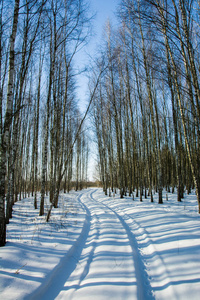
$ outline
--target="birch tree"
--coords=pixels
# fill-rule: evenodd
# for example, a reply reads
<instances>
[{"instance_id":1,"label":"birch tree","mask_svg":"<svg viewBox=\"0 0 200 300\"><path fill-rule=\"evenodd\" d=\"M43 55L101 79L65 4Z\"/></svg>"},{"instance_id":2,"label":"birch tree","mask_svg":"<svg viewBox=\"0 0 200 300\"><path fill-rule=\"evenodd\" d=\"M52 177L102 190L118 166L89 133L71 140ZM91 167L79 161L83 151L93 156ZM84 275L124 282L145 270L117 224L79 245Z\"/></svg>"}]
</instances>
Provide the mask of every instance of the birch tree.
<instances>
[{"instance_id":1,"label":"birch tree","mask_svg":"<svg viewBox=\"0 0 200 300\"><path fill-rule=\"evenodd\" d=\"M19 0L15 0L12 27L10 38L9 53L9 67L8 80L7 101L6 112L4 122L2 125L1 131L0 160L1 164L0 169L1 169L0 178L0 183L1 181L0 188L0 246L4 246L6 242L6 235L5 212L5 201L4 197L5 193L5 186L6 164L6 154L8 149L9 141L9 136L13 115L13 93L14 75L15 51L14 53L15 42L17 30L19 10ZM1 114L2 116L2 111Z\"/></svg>"}]
</instances>

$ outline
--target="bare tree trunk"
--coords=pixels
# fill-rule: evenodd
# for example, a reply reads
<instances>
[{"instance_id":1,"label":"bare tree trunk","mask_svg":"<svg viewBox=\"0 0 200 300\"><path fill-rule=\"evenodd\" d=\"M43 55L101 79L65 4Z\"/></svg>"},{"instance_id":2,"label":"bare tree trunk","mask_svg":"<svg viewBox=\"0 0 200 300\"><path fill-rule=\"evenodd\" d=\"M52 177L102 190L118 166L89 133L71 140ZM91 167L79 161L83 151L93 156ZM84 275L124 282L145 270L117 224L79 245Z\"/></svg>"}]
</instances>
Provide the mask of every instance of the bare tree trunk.
<instances>
[{"instance_id":1,"label":"bare tree trunk","mask_svg":"<svg viewBox=\"0 0 200 300\"><path fill-rule=\"evenodd\" d=\"M195 167L191 151L189 144L186 126L185 114L184 113L181 94L179 83L178 80L177 67L175 63L174 57L170 47L167 34L165 20L162 9L160 11L162 17L163 27L163 34L165 39L167 51L168 51L172 64L174 71L174 77L175 85L177 93L177 97L180 111L183 129L183 130L185 141L188 157L193 177L193 179L196 190L197 199L199 207L199 214L200 212L200 187L199 180L197 172L198 172Z\"/></svg>"},{"instance_id":2,"label":"bare tree trunk","mask_svg":"<svg viewBox=\"0 0 200 300\"><path fill-rule=\"evenodd\" d=\"M37 208L37 200L38 182L38 145L39 129L39 125L40 107L40 102L41 86L42 68L44 56L42 57L41 58L42 53L40 51L39 73L38 78L37 97L36 115L35 124L35 144L34 161L35 165L34 176L35 174L34 183L34 206L36 210Z\"/></svg>"},{"instance_id":3,"label":"bare tree trunk","mask_svg":"<svg viewBox=\"0 0 200 300\"><path fill-rule=\"evenodd\" d=\"M78 128L74 139L68 152L67 158L66 159L64 163L63 171L60 175L58 179L58 183L55 192L53 202L50 206L50 207L47 214L46 220L48 223L51 213L51 212L55 202L57 201L59 194L60 188L60 184L63 177L66 171L68 164L69 160L71 157L73 150L75 144L78 138L82 127L88 113L93 100L95 96L96 91L101 77L106 68L102 68L104 69L101 69L97 79L96 82L95 86L91 94L89 103L84 115L84 116L81 121Z\"/></svg>"},{"instance_id":4,"label":"bare tree trunk","mask_svg":"<svg viewBox=\"0 0 200 300\"><path fill-rule=\"evenodd\" d=\"M46 184L46 180L47 164L47 149L48 145L49 127L49 123L50 105L51 92L52 76L52 69L50 69L49 86L48 94L47 98L47 102L46 104L47 110L45 124L45 134L42 152L42 169L41 188L41 194L40 207L40 211L39 215L41 216L44 215L44 201Z\"/></svg>"},{"instance_id":5,"label":"bare tree trunk","mask_svg":"<svg viewBox=\"0 0 200 300\"><path fill-rule=\"evenodd\" d=\"M57 38L56 17L56 12L55 14L54 9L52 6L53 14L53 21L50 25L51 32L50 41L50 45L49 49L50 53L50 60L49 81L48 92L47 96L46 109L45 132L44 140L42 150L42 166L41 187L41 196L40 207L40 211L39 215L41 216L44 215L44 201L46 185L47 167L47 151L48 147L49 131L50 110L51 100L52 89L52 85L54 80L56 52L57 48Z\"/></svg>"},{"instance_id":6,"label":"bare tree trunk","mask_svg":"<svg viewBox=\"0 0 200 300\"><path fill-rule=\"evenodd\" d=\"M158 188L159 198L158 203L161 204L163 203L162 196L162 180L161 161L161 157L160 150L157 143L157 137L159 140L159 136L158 138L156 132L155 118L154 109L153 110L154 104L151 86L150 76L148 68L146 52L144 42L143 32L142 30L141 21L139 25L140 26L140 30L142 41L142 51L144 64L146 79L147 89L149 102L151 117L152 127L154 144L155 154L155 163L157 167L158 184Z\"/></svg>"},{"instance_id":7,"label":"bare tree trunk","mask_svg":"<svg viewBox=\"0 0 200 300\"><path fill-rule=\"evenodd\" d=\"M13 19L12 30L10 38L9 64L8 82L7 101L6 112L3 132L1 131L0 160L0 183L1 181L0 188L0 246L4 246L6 242L6 234L5 211L4 202L5 186L6 164L6 153L8 148L9 142L9 137L10 127L12 122L13 96L14 73L14 68L15 56L14 49L15 41L17 30L18 19L19 9L19 4L20 0L15 0L14 13Z\"/></svg>"}]
</instances>

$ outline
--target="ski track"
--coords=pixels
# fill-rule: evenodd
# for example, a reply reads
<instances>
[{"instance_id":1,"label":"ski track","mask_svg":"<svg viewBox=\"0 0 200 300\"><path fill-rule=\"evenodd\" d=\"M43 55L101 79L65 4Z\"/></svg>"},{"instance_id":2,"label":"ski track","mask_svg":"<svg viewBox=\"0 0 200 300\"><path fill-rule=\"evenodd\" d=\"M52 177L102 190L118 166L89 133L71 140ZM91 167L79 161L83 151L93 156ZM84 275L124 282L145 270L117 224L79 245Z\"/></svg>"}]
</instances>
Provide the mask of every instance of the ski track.
<instances>
[{"instance_id":1,"label":"ski track","mask_svg":"<svg viewBox=\"0 0 200 300\"><path fill-rule=\"evenodd\" d=\"M169 283L167 270L161 258L155 249L152 242L145 229L141 227L135 219L126 213L127 208L124 202L122 209L119 203L115 201L108 202L108 197L104 198L99 201L98 196L97 189L91 189L86 192L80 193L77 198L86 214L82 230L79 237L71 248L60 262L45 279L45 281L32 295L24 298L28 300L33 299L91 299L90 297L97 299L110 299L111 295L113 299L129 299L150 300L155 299L148 272L148 264L145 260L145 256L142 251L142 245L151 247L154 257L161 267L162 271L162 278L164 277L167 286ZM176 294L172 286L170 286L170 297L177 299ZM127 273L127 282L120 282L120 273L123 272L121 279ZM101 246L108 246L108 250L101 254ZM98 265L99 261L105 269L102 272ZM115 286L116 294L112 296L113 291L113 285ZM105 289L101 295L100 291L101 289ZM125 249L124 253L121 249Z\"/></svg>"},{"instance_id":2,"label":"ski track","mask_svg":"<svg viewBox=\"0 0 200 300\"><path fill-rule=\"evenodd\" d=\"M83 226L82 230L79 237L75 243L60 262L45 279L45 281L31 296L29 295L23 299L27 300L32 300L39 299L46 300L55 299L58 294L63 287L70 275L76 267L79 262L79 259L89 233L91 224L91 216L89 210L83 204L83 206L86 211L86 217ZM78 197L79 202L82 204L80 200L83 194L82 192Z\"/></svg>"},{"instance_id":3,"label":"ski track","mask_svg":"<svg viewBox=\"0 0 200 300\"><path fill-rule=\"evenodd\" d=\"M173 299L178 299L178 298L172 284L171 286L170 283L170 279L169 281L168 271L161 257L156 250L153 244L153 243L149 237L147 231L142 227L139 224L136 220L125 212L124 212L128 207L129 206L125 207L125 203L123 203L123 209L124 210L122 210L120 205L119 208L115 208L115 212L120 216L125 224L126 228L130 231L129 234L131 235L130 240L133 240L133 243L135 247L134 252L136 248L137 250L137 256L135 257L135 261L137 265L137 269L139 270L138 278L139 278L138 282L142 282L140 281L144 279L144 273L146 277L147 275L146 268L144 262L145 260L139 252L139 250L142 245L146 247L149 246L153 255L154 259L160 267L161 271L162 269L162 274L157 274L158 277L162 276L162 279L160 278L160 282L162 280L164 279L166 287L168 287L169 288L168 293L170 293L170 297ZM148 281L148 286L153 290L151 286L150 285L150 281ZM145 269L143 274L142 275L141 270ZM152 293L149 289L149 294L153 294ZM137 298L140 299L147 299L145 298Z\"/></svg>"},{"instance_id":4,"label":"ski track","mask_svg":"<svg viewBox=\"0 0 200 300\"><path fill-rule=\"evenodd\" d=\"M75 285L75 281L73 284L73 290L71 294L73 295L76 290L76 289L80 288L81 284L81 283L86 277L89 272L91 262L92 262L94 255L95 250L97 245L97 240L99 239L99 235L100 235L98 224L99 226L99 220L98 216L94 215L93 217L94 223L94 225L90 224L90 227L91 229L95 230L95 232L91 241L91 242L88 243L91 244L91 248L90 252L88 256L86 256L86 261L83 267L83 263L81 264L82 272L79 278L78 277L78 281ZM82 202L81 203L81 198L80 196L79 200L82 205L87 213L88 216L90 216L90 223L92 219L90 211L86 205ZM88 196L92 197L91 196L94 191ZM89 233L87 236L87 240L89 235Z\"/></svg>"},{"instance_id":5,"label":"ski track","mask_svg":"<svg viewBox=\"0 0 200 300\"><path fill-rule=\"evenodd\" d=\"M17 255L17 263L11 257L12 249L7 253L2 252L2 256L6 259L4 265L2 262L2 281L1 288L3 299L50 300L85 300L108 300L112 299L122 300L185 299L198 299L199 289L199 263L198 257L199 251L199 220L195 214L188 214L183 202L184 208L179 214L173 213L173 203L159 210L160 206L154 205L150 208L144 203L142 208L132 203L130 198L109 197L104 195L102 190L93 188L73 194L72 198L61 196L59 211L55 210L51 214L59 215L61 224L72 226L67 230L61 231L61 238L59 239L59 230L51 234L51 227L41 231L42 218L37 226L38 234L34 247L41 243L40 250L33 247L33 251L41 251L40 255L34 255L31 248L33 237L35 233L35 221L34 214L29 214L32 222L27 222L26 226L22 227L25 246L18 243L16 248L11 247ZM19 239L19 234L15 227L17 218L21 218L20 222L26 222L27 214L25 205L25 210L16 209L16 215L10 233L12 242L12 233L15 239ZM51 251L46 251L49 241L52 237L56 237L49 244L53 244L51 261ZM62 219L69 210L69 220ZM74 219L74 209L79 212ZM35 267L33 261L39 257ZM56 225L52 217L52 226ZM47 242L45 233L49 236ZM11 282L16 286L11 288ZM8 284L4 283L8 277ZM58 246L57 251L53 249ZM173 218L177 216L177 221Z\"/></svg>"},{"instance_id":6,"label":"ski track","mask_svg":"<svg viewBox=\"0 0 200 300\"><path fill-rule=\"evenodd\" d=\"M130 230L130 223L128 224L127 220L130 220L130 217L126 214L123 213L122 215L117 212L107 205L103 203L102 204L113 212L119 220L124 228L129 239L130 245L132 249L132 252L133 260L135 268L137 284L137 299L155 299L153 295L152 290L146 269L140 253L138 249L138 245L135 237L133 231ZM93 195L92 198L94 202L99 203L98 201L93 198ZM132 222L133 224L133 220L132 218Z\"/></svg>"},{"instance_id":7,"label":"ski track","mask_svg":"<svg viewBox=\"0 0 200 300\"><path fill-rule=\"evenodd\" d=\"M81 234L75 243L65 256L46 279L44 283L30 296L26 299L85 299L90 299L90 297L97 299L132 299L148 300L155 299L153 295L152 290L144 262L138 249L138 245L132 229L130 229L130 223L126 214L118 212L104 203L95 199L94 195L97 190L92 189L85 193L81 193L77 198L86 213L86 217ZM108 247L108 250L101 251L102 247ZM116 293L113 295L113 284L115 287ZM127 277L127 281L124 280L124 273Z\"/></svg>"},{"instance_id":8,"label":"ski track","mask_svg":"<svg viewBox=\"0 0 200 300\"><path fill-rule=\"evenodd\" d=\"M129 271L130 265L131 250L127 255L127 252L120 252L120 248L121 246L130 248L130 242L125 230L120 221L120 218L116 215L114 211L107 206L95 200L92 195L97 191L93 190L88 192L86 196L79 198L87 211L90 211L92 225L91 226L91 232L86 242L85 247L86 254L83 253L81 259L80 258L81 263L71 276L65 286L65 290L60 293L56 299L83 299L83 293L86 298L91 297L95 297L95 299L110 299L111 297L114 299L136 299L136 287L133 258L131 261L131 269ZM125 236L123 243L118 242L118 236L110 237L105 241L106 233L103 233L104 227L113 234L113 226L115 226L118 230L123 231L123 236ZM129 277L126 283L123 279L123 275L120 282L119 278L120 278L121 265L123 265L123 260L125 260L127 270L126 269L122 269L123 274L128 273ZM98 249L104 246L113 247L113 249L116 253L116 259L110 249L101 253ZM101 265L108 265L105 270L101 271ZM91 243L91 249L87 253L87 248ZM113 296L113 284L115 287L116 292ZM100 265L98 265L98 260L102 260ZM109 220L109 223L105 223Z\"/></svg>"}]
</instances>

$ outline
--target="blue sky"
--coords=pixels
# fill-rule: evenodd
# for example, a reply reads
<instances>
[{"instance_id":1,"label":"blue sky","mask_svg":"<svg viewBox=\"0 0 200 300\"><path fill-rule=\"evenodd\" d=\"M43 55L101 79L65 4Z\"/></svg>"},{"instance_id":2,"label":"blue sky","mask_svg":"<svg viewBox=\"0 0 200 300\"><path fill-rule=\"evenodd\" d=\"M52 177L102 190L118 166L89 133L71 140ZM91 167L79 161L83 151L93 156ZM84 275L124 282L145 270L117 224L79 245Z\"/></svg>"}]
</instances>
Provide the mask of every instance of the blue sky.
<instances>
[{"instance_id":1,"label":"blue sky","mask_svg":"<svg viewBox=\"0 0 200 300\"><path fill-rule=\"evenodd\" d=\"M98 46L101 42L103 31L105 25L107 20L109 19L113 25L117 25L117 19L115 14L118 6L121 0L88 0L91 10L91 14L96 14L92 23L93 36L90 39L88 43L84 49L80 51L76 57L77 64L78 68L83 68L84 66L89 64L90 57L94 58ZM84 112L86 108L87 98L87 77L81 74L78 80L78 97L80 102L81 110Z\"/></svg>"},{"instance_id":2,"label":"blue sky","mask_svg":"<svg viewBox=\"0 0 200 300\"><path fill-rule=\"evenodd\" d=\"M90 57L94 58L95 54L100 43L103 35L103 30L106 22L109 18L113 26L116 26L117 22L117 18L116 18L115 14L117 7L121 0L87 0L91 8L91 13L97 13L93 21L92 27L93 31L93 35L90 39L86 47L80 51L76 57L76 63L78 68L82 68L88 65L90 61ZM88 81L87 74L81 73L77 78L77 86L78 84L77 95L80 109L83 116L86 110L89 98L88 87ZM92 179L94 172L94 167L96 159L96 148L95 144L91 141L90 145L89 162L89 167L88 174L90 179ZM93 138L92 137L92 133L88 134Z\"/></svg>"},{"instance_id":3,"label":"blue sky","mask_svg":"<svg viewBox=\"0 0 200 300\"><path fill-rule=\"evenodd\" d=\"M87 0L90 4L91 10L92 12L96 13L96 15L93 21L93 25L94 37L90 42L87 47L89 53L91 50L91 55L94 53L97 46L101 41L102 36L104 27L106 23L109 19L114 26L117 22L117 19L115 14L118 6L121 1L122 0Z\"/></svg>"},{"instance_id":4,"label":"blue sky","mask_svg":"<svg viewBox=\"0 0 200 300\"><path fill-rule=\"evenodd\" d=\"M109 19L114 23L116 22L115 12L116 12L117 7L120 2L120 0L89 0L89 1L92 11L96 12L96 17L94 21L94 30L96 31L98 39L100 36L101 38L101 34L106 21Z\"/></svg>"}]
</instances>

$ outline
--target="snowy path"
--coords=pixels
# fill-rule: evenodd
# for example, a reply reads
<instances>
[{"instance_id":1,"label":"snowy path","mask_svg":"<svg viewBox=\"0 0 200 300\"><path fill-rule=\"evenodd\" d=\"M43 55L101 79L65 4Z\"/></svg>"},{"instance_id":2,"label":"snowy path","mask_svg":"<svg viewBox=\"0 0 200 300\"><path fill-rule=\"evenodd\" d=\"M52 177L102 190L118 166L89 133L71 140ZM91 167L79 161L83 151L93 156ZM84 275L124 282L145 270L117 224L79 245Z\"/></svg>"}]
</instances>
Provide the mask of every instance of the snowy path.
<instances>
[{"instance_id":1,"label":"snowy path","mask_svg":"<svg viewBox=\"0 0 200 300\"><path fill-rule=\"evenodd\" d=\"M138 198L134 201L128 197L121 199L117 196L113 197L105 196L101 189L90 189L79 192L72 192L61 195L59 208L52 211L51 221L46 225L44 217L38 217L38 211L33 209L33 199L29 198L15 204L14 209L14 215L8 227L8 242L5 247L0 249L0 299L9 300L19 299L50 300L57 299L90 300L129 300L151 300L186 299L198 300L200 293L200 217L197 213L197 208L195 195L186 196L182 203L176 203L176 194L169 194L169 201L165 201L163 205L158 205L156 197L154 203L150 203L148 199L141 203Z\"/></svg>"},{"instance_id":2,"label":"snowy path","mask_svg":"<svg viewBox=\"0 0 200 300\"><path fill-rule=\"evenodd\" d=\"M59 270L59 272L55 272L49 282L35 293L32 298L49 299L72 299L150 299L154 299L151 293L151 289L146 271L139 254L134 236L126 222L118 213L107 205L100 202L93 197L95 190L91 190L86 193L81 194L78 199L84 207L86 212L86 220L82 232L81 237L68 258Z\"/></svg>"}]
</instances>

